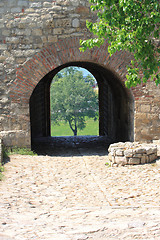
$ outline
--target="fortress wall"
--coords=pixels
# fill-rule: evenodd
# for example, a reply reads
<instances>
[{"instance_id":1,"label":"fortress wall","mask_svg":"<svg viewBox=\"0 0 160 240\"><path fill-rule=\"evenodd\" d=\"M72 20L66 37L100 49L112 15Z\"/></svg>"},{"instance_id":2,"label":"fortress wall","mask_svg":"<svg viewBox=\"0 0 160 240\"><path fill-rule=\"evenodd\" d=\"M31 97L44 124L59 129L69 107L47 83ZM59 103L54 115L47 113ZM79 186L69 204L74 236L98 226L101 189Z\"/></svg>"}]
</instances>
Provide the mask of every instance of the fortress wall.
<instances>
[{"instance_id":1,"label":"fortress wall","mask_svg":"<svg viewBox=\"0 0 160 240\"><path fill-rule=\"evenodd\" d=\"M0 5L0 135L3 139L4 143L9 146L30 146L31 137L30 136L30 124L29 101L31 93L38 82L43 77L50 71L59 66L68 62L85 60L100 64L110 69L117 74L122 82L125 82L126 65L132 57L127 53L116 53L110 58L107 53L107 43L98 50L96 49L82 53L79 52L79 44L76 43L81 38L92 36L87 31L85 24L87 19L95 20L96 18L90 11L88 0L58 0L54 1L50 0L1 0ZM160 102L159 98L160 94L160 87L156 87L153 82L132 89L135 104L134 119L134 135L136 141L158 139L160 138ZM51 51L48 49L52 49L52 53L48 52L49 57L46 61L46 51Z\"/></svg>"}]
</instances>

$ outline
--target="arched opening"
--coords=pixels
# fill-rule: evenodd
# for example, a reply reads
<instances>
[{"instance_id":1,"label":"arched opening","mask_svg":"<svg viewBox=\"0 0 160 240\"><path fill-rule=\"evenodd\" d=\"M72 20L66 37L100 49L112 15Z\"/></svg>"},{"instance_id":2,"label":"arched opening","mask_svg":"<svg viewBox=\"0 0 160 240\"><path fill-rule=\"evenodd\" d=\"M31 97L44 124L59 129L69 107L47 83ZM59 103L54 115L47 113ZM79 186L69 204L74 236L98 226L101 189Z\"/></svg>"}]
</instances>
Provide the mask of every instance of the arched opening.
<instances>
[{"instance_id":1,"label":"arched opening","mask_svg":"<svg viewBox=\"0 0 160 240\"><path fill-rule=\"evenodd\" d=\"M63 69L55 75L51 83L50 90L50 105L51 127L51 136L99 136L99 114L98 87L97 82L93 75L89 71L84 68L72 66Z\"/></svg>"},{"instance_id":2,"label":"arched opening","mask_svg":"<svg viewBox=\"0 0 160 240\"><path fill-rule=\"evenodd\" d=\"M98 84L99 90L99 136L104 137L105 141L109 143L120 141L133 141L134 135L133 133L134 105L132 97L130 90L126 89L116 74L112 71L108 69L101 65L90 62L71 62L60 66L56 68L50 72L38 83L33 92L30 99L30 111L31 133L31 137L32 149L41 142L48 144L52 144L53 138L51 138L50 113L50 85L53 78L59 71L66 67L71 66L81 67L87 69L95 78Z\"/></svg>"}]
</instances>

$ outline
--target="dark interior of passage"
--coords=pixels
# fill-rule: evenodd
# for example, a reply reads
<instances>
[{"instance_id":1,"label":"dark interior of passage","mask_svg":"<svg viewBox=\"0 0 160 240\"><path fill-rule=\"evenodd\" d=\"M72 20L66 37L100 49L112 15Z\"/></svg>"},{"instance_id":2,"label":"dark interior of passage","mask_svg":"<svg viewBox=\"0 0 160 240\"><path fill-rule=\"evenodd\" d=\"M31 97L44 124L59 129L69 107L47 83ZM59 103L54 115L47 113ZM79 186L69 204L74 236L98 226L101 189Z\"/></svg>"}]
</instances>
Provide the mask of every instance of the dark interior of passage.
<instances>
[{"instance_id":1,"label":"dark interior of passage","mask_svg":"<svg viewBox=\"0 0 160 240\"><path fill-rule=\"evenodd\" d=\"M117 76L113 71L109 70L102 66L94 63L88 62L73 62L61 66L48 73L37 85L34 90L31 96L30 101L30 113L31 133L31 137L32 149L34 149L34 145L40 141L45 142L45 139L49 139L52 141L51 135L50 116L50 87L53 77L61 70L66 67L72 66L81 67L87 69L95 78L97 82L99 90L99 136L105 136L106 140L111 143L121 141L133 141L133 102L132 97L130 91L126 89Z\"/></svg>"}]
</instances>

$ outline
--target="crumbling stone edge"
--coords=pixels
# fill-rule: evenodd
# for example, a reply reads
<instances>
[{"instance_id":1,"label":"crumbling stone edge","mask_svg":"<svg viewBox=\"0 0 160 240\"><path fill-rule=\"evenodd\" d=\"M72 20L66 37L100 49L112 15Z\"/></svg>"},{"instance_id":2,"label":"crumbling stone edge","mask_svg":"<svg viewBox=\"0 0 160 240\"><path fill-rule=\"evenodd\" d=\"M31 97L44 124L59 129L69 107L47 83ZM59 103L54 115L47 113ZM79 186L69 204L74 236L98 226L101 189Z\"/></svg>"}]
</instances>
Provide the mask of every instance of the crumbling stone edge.
<instances>
[{"instance_id":1,"label":"crumbling stone edge","mask_svg":"<svg viewBox=\"0 0 160 240\"><path fill-rule=\"evenodd\" d=\"M111 166L117 166L122 165L120 166L129 165L134 165L141 164L150 163L157 159L157 145L153 144L142 143L136 142L119 142L110 145L108 150L109 154L110 155L108 155Z\"/></svg>"}]
</instances>

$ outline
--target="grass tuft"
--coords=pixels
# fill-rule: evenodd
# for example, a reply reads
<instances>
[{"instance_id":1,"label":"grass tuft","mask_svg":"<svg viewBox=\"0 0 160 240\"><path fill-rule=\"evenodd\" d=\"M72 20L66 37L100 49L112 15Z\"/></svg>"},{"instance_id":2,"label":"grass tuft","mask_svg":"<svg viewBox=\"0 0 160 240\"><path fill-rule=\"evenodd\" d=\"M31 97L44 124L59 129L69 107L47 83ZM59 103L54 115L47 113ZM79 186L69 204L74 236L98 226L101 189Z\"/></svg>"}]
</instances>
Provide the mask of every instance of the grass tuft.
<instances>
[{"instance_id":1,"label":"grass tuft","mask_svg":"<svg viewBox=\"0 0 160 240\"><path fill-rule=\"evenodd\" d=\"M36 153L27 148L26 148L12 147L14 148L9 148L5 149L3 155L4 159L8 157L9 157L9 155L17 154L24 155L32 155L30 156L38 155Z\"/></svg>"},{"instance_id":2,"label":"grass tuft","mask_svg":"<svg viewBox=\"0 0 160 240\"><path fill-rule=\"evenodd\" d=\"M3 174L2 173L4 170L4 168L2 164L0 162L0 182L3 178Z\"/></svg>"}]
</instances>

